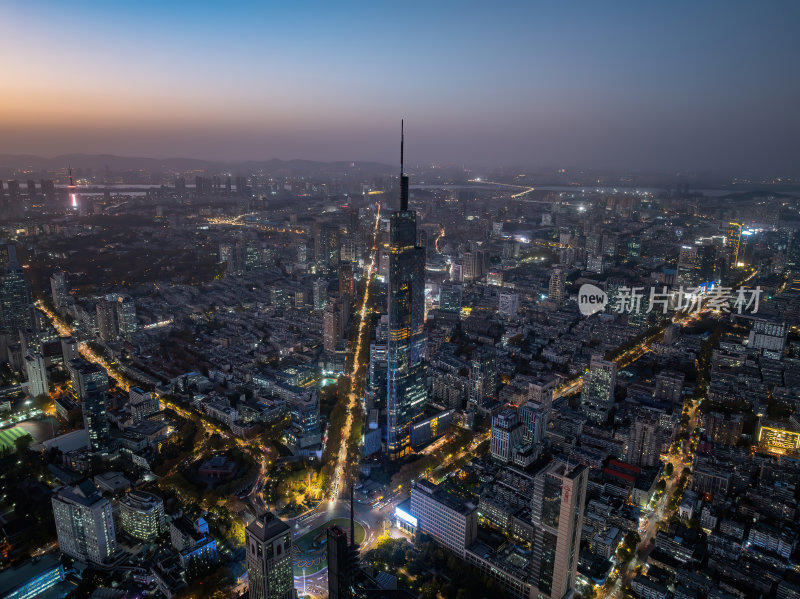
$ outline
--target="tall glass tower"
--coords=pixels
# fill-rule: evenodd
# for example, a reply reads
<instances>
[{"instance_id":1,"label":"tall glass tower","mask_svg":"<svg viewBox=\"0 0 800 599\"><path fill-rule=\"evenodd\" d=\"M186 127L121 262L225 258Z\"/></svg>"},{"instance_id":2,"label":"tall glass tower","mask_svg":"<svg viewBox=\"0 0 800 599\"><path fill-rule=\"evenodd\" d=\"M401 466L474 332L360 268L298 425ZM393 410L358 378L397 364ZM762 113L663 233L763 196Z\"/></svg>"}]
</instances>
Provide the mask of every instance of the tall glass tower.
<instances>
[{"instance_id":1,"label":"tall glass tower","mask_svg":"<svg viewBox=\"0 0 800 599\"><path fill-rule=\"evenodd\" d=\"M25 278L23 270L17 261L14 245L6 244L3 253L7 256L5 272L0 272L0 327L8 330L15 335L21 330L32 329L34 324L33 313L33 300L30 286Z\"/></svg>"},{"instance_id":2,"label":"tall glass tower","mask_svg":"<svg viewBox=\"0 0 800 599\"><path fill-rule=\"evenodd\" d=\"M408 209L409 181L403 170L403 138L401 133L400 210L393 213L390 220L389 286L388 301L389 327L387 350L388 371L387 382L387 448L390 459L397 459L408 453L410 446L410 425L422 415L426 397L425 382L425 368L423 361L425 340L424 323L425 249L417 244L416 213Z\"/></svg>"}]
</instances>

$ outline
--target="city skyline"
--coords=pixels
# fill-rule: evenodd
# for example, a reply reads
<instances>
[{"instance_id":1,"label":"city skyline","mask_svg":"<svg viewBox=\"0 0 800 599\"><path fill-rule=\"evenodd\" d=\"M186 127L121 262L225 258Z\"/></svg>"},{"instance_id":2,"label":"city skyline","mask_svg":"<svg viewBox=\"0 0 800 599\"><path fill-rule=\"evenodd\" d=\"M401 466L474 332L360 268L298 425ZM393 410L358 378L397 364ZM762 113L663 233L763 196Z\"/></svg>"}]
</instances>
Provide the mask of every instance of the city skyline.
<instances>
[{"instance_id":1,"label":"city skyline","mask_svg":"<svg viewBox=\"0 0 800 599\"><path fill-rule=\"evenodd\" d=\"M617 168L665 172L688 169L794 176L796 168L791 144L800 126L794 106L800 93L796 78L786 76L798 46L790 31L799 11L794 4L756 5L711 3L658 7L623 4L616 10L588 3L572 9L514 4L488 8L475 4L407 8L351 5L343 9L326 5L292 6L241 4L225 10L179 3L132 8L86 3L66 7L49 2L47 11L14 3L6 9L10 22L36 22L37 28L13 27L0 44L12 55L0 104L0 153L48 155L78 152L161 157L184 156L225 161L253 159L372 160L392 164L396 119L406 117L417 163L535 166L562 168Z\"/></svg>"},{"instance_id":2,"label":"city skyline","mask_svg":"<svg viewBox=\"0 0 800 599\"><path fill-rule=\"evenodd\" d=\"M42 1L34 7L12 0L3 4L5 68L0 80L0 597L7 599L161 598L166 599L713 599L800 599L800 173L795 156L800 80L795 76L797 4L705 3L388 3L119 3Z\"/></svg>"}]
</instances>

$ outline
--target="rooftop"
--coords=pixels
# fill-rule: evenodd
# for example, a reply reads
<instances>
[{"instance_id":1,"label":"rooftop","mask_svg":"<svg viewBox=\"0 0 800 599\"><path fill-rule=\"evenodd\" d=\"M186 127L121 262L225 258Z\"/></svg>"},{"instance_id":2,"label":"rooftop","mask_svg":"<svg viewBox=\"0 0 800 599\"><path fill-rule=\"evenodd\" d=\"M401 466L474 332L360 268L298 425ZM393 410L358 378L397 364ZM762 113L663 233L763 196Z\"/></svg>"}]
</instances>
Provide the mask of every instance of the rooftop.
<instances>
[{"instance_id":1,"label":"rooftop","mask_svg":"<svg viewBox=\"0 0 800 599\"><path fill-rule=\"evenodd\" d=\"M266 541L273 538L278 535L290 530L290 527L271 512L266 513L250 523L247 527L247 532L255 537L260 541Z\"/></svg>"}]
</instances>

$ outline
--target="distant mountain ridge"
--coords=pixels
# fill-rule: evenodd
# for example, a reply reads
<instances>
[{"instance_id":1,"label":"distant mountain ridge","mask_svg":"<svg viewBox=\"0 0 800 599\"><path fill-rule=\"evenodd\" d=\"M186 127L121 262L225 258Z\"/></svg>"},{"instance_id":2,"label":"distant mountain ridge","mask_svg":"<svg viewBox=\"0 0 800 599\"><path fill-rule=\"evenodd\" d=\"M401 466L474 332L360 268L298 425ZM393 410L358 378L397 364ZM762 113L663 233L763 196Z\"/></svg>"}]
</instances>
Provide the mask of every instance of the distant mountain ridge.
<instances>
[{"instance_id":1,"label":"distant mountain ridge","mask_svg":"<svg viewBox=\"0 0 800 599\"><path fill-rule=\"evenodd\" d=\"M4 153L0 153L0 169L18 169L29 168L34 170L57 171L71 165L73 169L85 169L90 168L96 171L108 168L113 171L142 170L153 172L168 172L207 171L210 175L228 171L232 174L248 174L262 170L266 173L301 174L308 172L341 172L355 170L363 174L379 175L393 172L397 168L374 161L336 161L328 162L297 159L288 160L274 159L260 161L256 160L233 162L214 161L190 158L169 158L161 159L153 158L120 156L112 154L93 154L77 153L60 155L50 158L24 154L19 155Z\"/></svg>"}]
</instances>

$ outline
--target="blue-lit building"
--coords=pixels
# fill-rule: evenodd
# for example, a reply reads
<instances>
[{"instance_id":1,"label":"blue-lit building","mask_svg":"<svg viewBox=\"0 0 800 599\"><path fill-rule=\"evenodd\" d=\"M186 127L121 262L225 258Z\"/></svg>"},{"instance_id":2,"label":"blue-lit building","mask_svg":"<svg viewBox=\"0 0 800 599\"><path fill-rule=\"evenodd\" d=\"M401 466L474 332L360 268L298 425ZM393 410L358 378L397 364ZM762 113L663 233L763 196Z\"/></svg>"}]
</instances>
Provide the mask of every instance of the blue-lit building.
<instances>
[{"instance_id":1,"label":"blue-lit building","mask_svg":"<svg viewBox=\"0 0 800 599\"><path fill-rule=\"evenodd\" d=\"M411 425L422 416L426 397L424 353L425 343L424 323L425 305L424 291L425 283L425 249L418 245L416 213L408 209L409 181L403 171L401 143L400 209L392 214L390 220L390 240L388 294L389 329L387 351L388 370L387 383L387 449L390 459L396 459L408 454L411 446Z\"/></svg>"},{"instance_id":2,"label":"blue-lit building","mask_svg":"<svg viewBox=\"0 0 800 599\"><path fill-rule=\"evenodd\" d=\"M42 596L46 591L65 579L64 571L60 560L48 554L36 559L27 561L18 566L5 569L0 574L0 597L7 599L32 599Z\"/></svg>"},{"instance_id":3,"label":"blue-lit building","mask_svg":"<svg viewBox=\"0 0 800 599\"><path fill-rule=\"evenodd\" d=\"M216 541L210 536L207 522L202 517L194 521L185 516L173 520L170 524L170 536L172 545L179 553L181 566L197 571L211 567L220 561Z\"/></svg>"}]
</instances>

